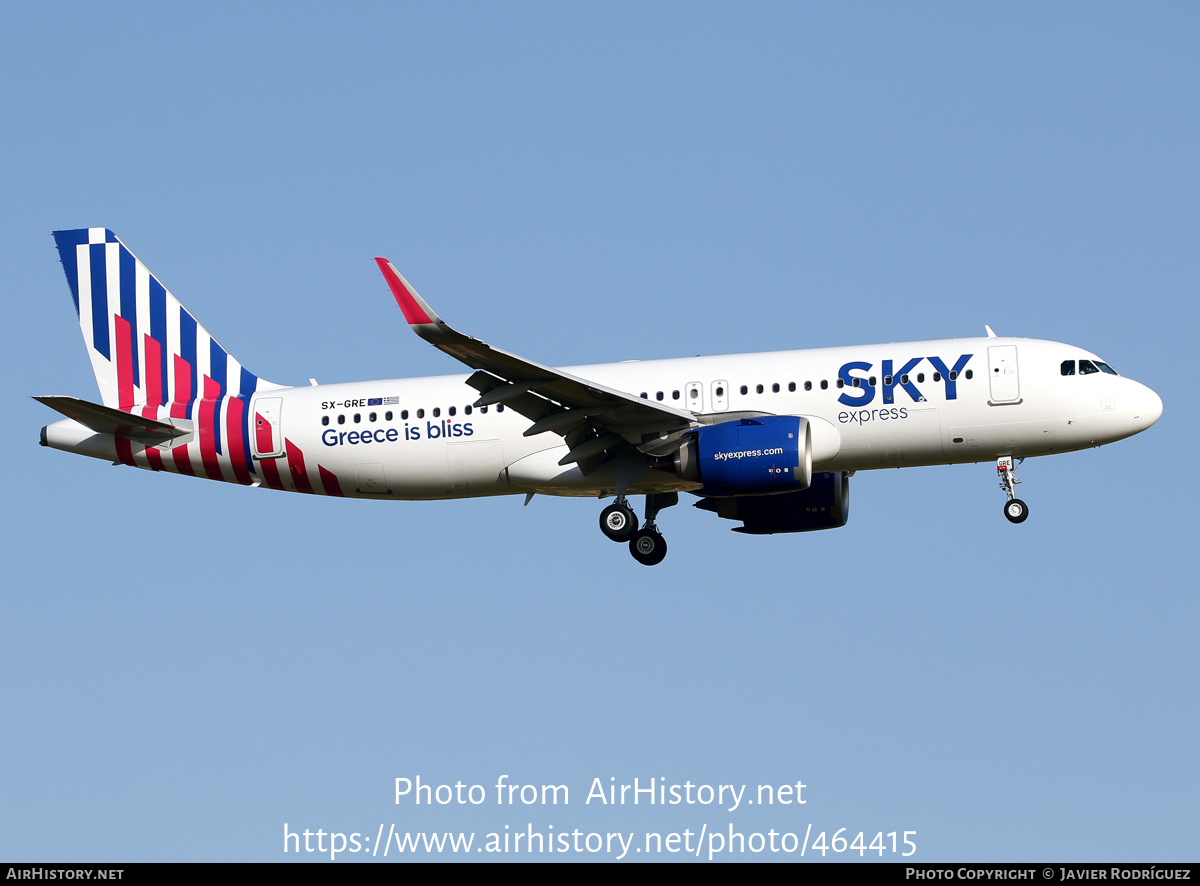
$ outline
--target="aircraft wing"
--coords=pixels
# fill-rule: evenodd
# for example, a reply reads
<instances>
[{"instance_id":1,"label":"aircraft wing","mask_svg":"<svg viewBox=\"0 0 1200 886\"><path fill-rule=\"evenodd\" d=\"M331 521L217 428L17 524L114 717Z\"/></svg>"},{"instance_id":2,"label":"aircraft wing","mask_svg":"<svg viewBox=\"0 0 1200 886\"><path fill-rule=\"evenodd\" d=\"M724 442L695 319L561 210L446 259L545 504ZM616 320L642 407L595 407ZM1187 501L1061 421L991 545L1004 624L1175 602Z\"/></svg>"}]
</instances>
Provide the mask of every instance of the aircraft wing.
<instances>
[{"instance_id":1,"label":"aircraft wing","mask_svg":"<svg viewBox=\"0 0 1200 886\"><path fill-rule=\"evenodd\" d=\"M474 406L503 404L534 422L524 435L553 432L563 436L571 449L559 464L579 463L586 474L608 459L623 442L647 452L664 447L673 450L672 442L700 424L691 413L592 382L498 349L449 327L427 304L387 259L375 259L411 329L428 342L476 371L466 382L481 393Z\"/></svg>"}]
</instances>

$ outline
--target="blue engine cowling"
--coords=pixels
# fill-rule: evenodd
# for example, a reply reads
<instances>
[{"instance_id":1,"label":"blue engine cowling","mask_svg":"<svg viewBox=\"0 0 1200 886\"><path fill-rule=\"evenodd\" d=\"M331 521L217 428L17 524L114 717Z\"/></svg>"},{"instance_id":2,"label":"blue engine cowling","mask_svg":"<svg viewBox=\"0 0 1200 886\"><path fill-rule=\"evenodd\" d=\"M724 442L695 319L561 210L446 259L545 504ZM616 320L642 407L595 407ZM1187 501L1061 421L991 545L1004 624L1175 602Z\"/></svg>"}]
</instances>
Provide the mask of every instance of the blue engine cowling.
<instances>
[{"instance_id":1,"label":"blue engine cowling","mask_svg":"<svg viewBox=\"0 0 1200 886\"><path fill-rule=\"evenodd\" d=\"M814 474L810 487L805 490L767 496L749 496L726 498L705 498L696 503L695 507L717 513L722 518L742 521L743 525L733 531L751 534L767 534L801 532L841 527L847 522L849 509L849 475L843 472Z\"/></svg>"},{"instance_id":2,"label":"blue engine cowling","mask_svg":"<svg viewBox=\"0 0 1200 886\"><path fill-rule=\"evenodd\" d=\"M680 449L675 457L676 472L682 477L704 483L698 494L717 497L766 495L803 490L810 485L812 477L811 430L807 419L800 416L766 416L761 418L730 421L700 428Z\"/></svg>"}]
</instances>

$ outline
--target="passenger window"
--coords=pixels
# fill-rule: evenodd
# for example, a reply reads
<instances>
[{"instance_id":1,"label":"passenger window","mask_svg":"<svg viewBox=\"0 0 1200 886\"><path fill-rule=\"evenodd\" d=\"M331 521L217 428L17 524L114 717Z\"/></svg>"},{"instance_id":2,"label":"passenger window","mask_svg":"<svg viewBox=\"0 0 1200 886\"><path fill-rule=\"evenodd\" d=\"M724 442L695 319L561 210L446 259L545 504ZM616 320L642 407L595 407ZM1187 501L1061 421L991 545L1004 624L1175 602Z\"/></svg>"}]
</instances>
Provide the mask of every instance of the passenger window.
<instances>
[{"instance_id":1,"label":"passenger window","mask_svg":"<svg viewBox=\"0 0 1200 886\"><path fill-rule=\"evenodd\" d=\"M823 391L828 389L828 381L823 379L820 383L820 387Z\"/></svg>"},{"instance_id":2,"label":"passenger window","mask_svg":"<svg viewBox=\"0 0 1200 886\"><path fill-rule=\"evenodd\" d=\"M796 389L796 383L794 382L789 382L788 387L789 392L794 392Z\"/></svg>"},{"instance_id":3,"label":"passenger window","mask_svg":"<svg viewBox=\"0 0 1200 886\"><path fill-rule=\"evenodd\" d=\"M691 389L689 394L689 398L693 400L699 398L699 392L696 388ZM718 396L721 394L718 388Z\"/></svg>"},{"instance_id":4,"label":"passenger window","mask_svg":"<svg viewBox=\"0 0 1200 886\"><path fill-rule=\"evenodd\" d=\"M936 383L941 381L941 377L940 372L935 372L933 375L933 381Z\"/></svg>"},{"instance_id":5,"label":"passenger window","mask_svg":"<svg viewBox=\"0 0 1200 886\"><path fill-rule=\"evenodd\" d=\"M361 421L361 414L357 413L355 413L353 417L353 421L356 423L360 423Z\"/></svg>"},{"instance_id":6,"label":"passenger window","mask_svg":"<svg viewBox=\"0 0 1200 886\"><path fill-rule=\"evenodd\" d=\"M779 393L780 391L780 385L777 383L773 383L772 388L772 392L775 393Z\"/></svg>"},{"instance_id":7,"label":"passenger window","mask_svg":"<svg viewBox=\"0 0 1200 886\"><path fill-rule=\"evenodd\" d=\"M761 394L764 392L764 388L762 384L758 384L756 387L756 393Z\"/></svg>"},{"instance_id":8,"label":"passenger window","mask_svg":"<svg viewBox=\"0 0 1200 886\"><path fill-rule=\"evenodd\" d=\"M341 425L345 423L345 414L339 414L337 418L338 425Z\"/></svg>"},{"instance_id":9,"label":"passenger window","mask_svg":"<svg viewBox=\"0 0 1200 886\"><path fill-rule=\"evenodd\" d=\"M672 399L675 400L679 400L680 398L680 391L675 389L672 393Z\"/></svg>"},{"instance_id":10,"label":"passenger window","mask_svg":"<svg viewBox=\"0 0 1200 886\"><path fill-rule=\"evenodd\" d=\"M488 410L489 407L485 405L485 406L480 407L480 412L485 414L489 411Z\"/></svg>"},{"instance_id":11,"label":"passenger window","mask_svg":"<svg viewBox=\"0 0 1200 886\"><path fill-rule=\"evenodd\" d=\"M464 407L464 413L467 415L471 415L473 407L470 405L468 405Z\"/></svg>"},{"instance_id":12,"label":"passenger window","mask_svg":"<svg viewBox=\"0 0 1200 886\"><path fill-rule=\"evenodd\" d=\"M1098 368L1089 360L1079 360L1079 374L1082 375L1095 373L1099 372Z\"/></svg>"},{"instance_id":13,"label":"passenger window","mask_svg":"<svg viewBox=\"0 0 1200 886\"><path fill-rule=\"evenodd\" d=\"M406 420L410 417L409 416L408 410L403 410L401 413L401 418L402 420Z\"/></svg>"},{"instance_id":14,"label":"passenger window","mask_svg":"<svg viewBox=\"0 0 1200 886\"><path fill-rule=\"evenodd\" d=\"M725 393L723 386L718 386L715 392L717 397L723 397Z\"/></svg>"},{"instance_id":15,"label":"passenger window","mask_svg":"<svg viewBox=\"0 0 1200 886\"><path fill-rule=\"evenodd\" d=\"M662 391L658 391L657 393L656 391L656 399L659 401L663 401L664 397L664 393Z\"/></svg>"},{"instance_id":16,"label":"passenger window","mask_svg":"<svg viewBox=\"0 0 1200 886\"><path fill-rule=\"evenodd\" d=\"M876 378L875 376L871 376L870 378L869 376L869 386L873 387L876 386Z\"/></svg>"},{"instance_id":17,"label":"passenger window","mask_svg":"<svg viewBox=\"0 0 1200 886\"><path fill-rule=\"evenodd\" d=\"M953 381L957 380L957 370L951 370L948 375L949 381Z\"/></svg>"},{"instance_id":18,"label":"passenger window","mask_svg":"<svg viewBox=\"0 0 1200 886\"><path fill-rule=\"evenodd\" d=\"M884 386L893 386L893 376L888 375L884 377Z\"/></svg>"},{"instance_id":19,"label":"passenger window","mask_svg":"<svg viewBox=\"0 0 1200 886\"><path fill-rule=\"evenodd\" d=\"M748 394L748 389L746 385L742 385L740 388L740 392L743 396Z\"/></svg>"},{"instance_id":20,"label":"passenger window","mask_svg":"<svg viewBox=\"0 0 1200 886\"><path fill-rule=\"evenodd\" d=\"M807 381L804 383L804 387L805 391L811 391L812 389L812 385L811 381Z\"/></svg>"},{"instance_id":21,"label":"passenger window","mask_svg":"<svg viewBox=\"0 0 1200 886\"><path fill-rule=\"evenodd\" d=\"M374 423L377 419L377 414L373 412L368 415L369 422Z\"/></svg>"},{"instance_id":22,"label":"passenger window","mask_svg":"<svg viewBox=\"0 0 1200 886\"><path fill-rule=\"evenodd\" d=\"M419 408L417 411L416 416L419 419L424 418L425 412L423 408Z\"/></svg>"},{"instance_id":23,"label":"passenger window","mask_svg":"<svg viewBox=\"0 0 1200 886\"><path fill-rule=\"evenodd\" d=\"M435 407L432 411L433 417L440 417L441 412L439 407Z\"/></svg>"},{"instance_id":24,"label":"passenger window","mask_svg":"<svg viewBox=\"0 0 1200 886\"><path fill-rule=\"evenodd\" d=\"M919 373L917 377L917 379L918 383L922 383L926 380L925 379L924 373Z\"/></svg>"},{"instance_id":25,"label":"passenger window","mask_svg":"<svg viewBox=\"0 0 1200 886\"><path fill-rule=\"evenodd\" d=\"M901 376L900 381L902 385L907 385L909 382L909 375L905 374Z\"/></svg>"},{"instance_id":26,"label":"passenger window","mask_svg":"<svg viewBox=\"0 0 1200 886\"><path fill-rule=\"evenodd\" d=\"M393 412L388 410L385 414L385 420L389 422L393 421Z\"/></svg>"},{"instance_id":27,"label":"passenger window","mask_svg":"<svg viewBox=\"0 0 1200 886\"><path fill-rule=\"evenodd\" d=\"M451 417L456 415L456 407L452 406L448 408L448 413Z\"/></svg>"},{"instance_id":28,"label":"passenger window","mask_svg":"<svg viewBox=\"0 0 1200 886\"><path fill-rule=\"evenodd\" d=\"M648 395L647 392L641 392L640 397L643 399L648 399Z\"/></svg>"},{"instance_id":29,"label":"passenger window","mask_svg":"<svg viewBox=\"0 0 1200 886\"><path fill-rule=\"evenodd\" d=\"M506 406L502 403L497 405L497 412L499 413L504 411Z\"/></svg>"},{"instance_id":30,"label":"passenger window","mask_svg":"<svg viewBox=\"0 0 1200 886\"><path fill-rule=\"evenodd\" d=\"M324 427L330 424L330 420L328 415L324 415L321 422Z\"/></svg>"},{"instance_id":31,"label":"passenger window","mask_svg":"<svg viewBox=\"0 0 1200 886\"><path fill-rule=\"evenodd\" d=\"M1075 373L1075 360L1066 360L1061 363L1060 370L1062 376L1073 376Z\"/></svg>"},{"instance_id":32,"label":"passenger window","mask_svg":"<svg viewBox=\"0 0 1200 886\"><path fill-rule=\"evenodd\" d=\"M973 378L973 370L968 369L965 373L965 376L968 380Z\"/></svg>"}]
</instances>

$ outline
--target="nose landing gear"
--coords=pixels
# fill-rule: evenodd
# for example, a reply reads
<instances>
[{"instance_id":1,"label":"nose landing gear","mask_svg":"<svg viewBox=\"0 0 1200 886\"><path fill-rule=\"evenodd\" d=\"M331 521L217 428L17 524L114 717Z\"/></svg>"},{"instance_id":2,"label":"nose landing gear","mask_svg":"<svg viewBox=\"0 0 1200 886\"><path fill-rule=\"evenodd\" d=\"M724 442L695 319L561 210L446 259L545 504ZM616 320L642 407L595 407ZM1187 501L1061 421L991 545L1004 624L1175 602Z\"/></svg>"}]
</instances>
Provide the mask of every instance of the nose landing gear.
<instances>
[{"instance_id":1,"label":"nose landing gear","mask_svg":"<svg viewBox=\"0 0 1200 886\"><path fill-rule=\"evenodd\" d=\"M1000 480L1000 486L1008 498L1004 506L1004 515L1011 523L1018 524L1023 522L1027 519L1029 511L1028 506L1021 500L1015 497L1015 486L1021 482L1015 475L1016 468L1024 459L1017 459L1015 466L1011 456L1006 456L997 459L997 469Z\"/></svg>"}]
</instances>

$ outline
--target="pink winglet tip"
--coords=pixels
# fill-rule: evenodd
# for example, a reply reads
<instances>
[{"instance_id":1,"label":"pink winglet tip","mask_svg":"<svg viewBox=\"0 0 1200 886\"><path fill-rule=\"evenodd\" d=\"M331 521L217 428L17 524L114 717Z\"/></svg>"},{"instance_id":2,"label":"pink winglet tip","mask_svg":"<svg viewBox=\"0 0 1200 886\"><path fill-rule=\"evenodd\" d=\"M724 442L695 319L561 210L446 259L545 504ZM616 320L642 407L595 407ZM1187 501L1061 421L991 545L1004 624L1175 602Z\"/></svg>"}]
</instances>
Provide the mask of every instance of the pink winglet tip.
<instances>
[{"instance_id":1,"label":"pink winglet tip","mask_svg":"<svg viewBox=\"0 0 1200 886\"><path fill-rule=\"evenodd\" d=\"M432 322L412 292L387 259L376 256L376 261L392 292L395 299L403 313L407 322L411 325L428 324Z\"/></svg>"}]
</instances>

